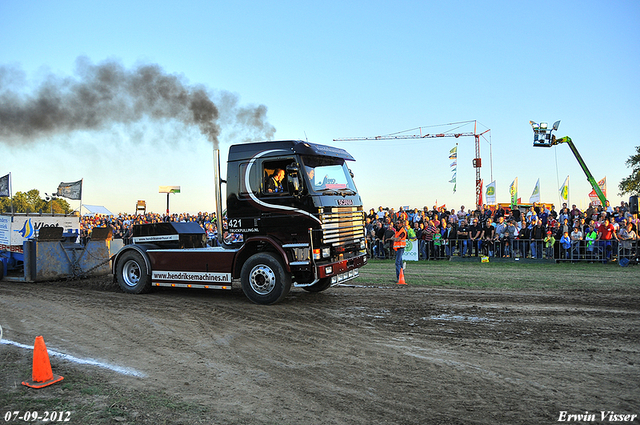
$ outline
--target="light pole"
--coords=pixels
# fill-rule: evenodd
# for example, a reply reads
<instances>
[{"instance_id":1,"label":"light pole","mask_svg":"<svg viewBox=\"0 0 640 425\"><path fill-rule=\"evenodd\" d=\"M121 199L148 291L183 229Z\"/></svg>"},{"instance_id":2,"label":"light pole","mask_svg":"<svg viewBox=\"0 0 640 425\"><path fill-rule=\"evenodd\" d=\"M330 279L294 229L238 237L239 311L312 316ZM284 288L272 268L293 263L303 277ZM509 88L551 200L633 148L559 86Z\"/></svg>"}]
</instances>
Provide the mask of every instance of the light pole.
<instances>
[{"instance_id":1,"label":"light pole","mask_svg":"<svg viewBox=\"0 0 640 425\"><path fill-rule=\"evenodd\" d=\"M180 193L180 186L160 186L159 189L159 193L166 193L167 195L167 202L166 213L168 217L170 211L169 206L169 195L172 193Z\"/></svg>"},{"instance_id":2,"label":"light pole","mask_svg":"<svg viewBox=\"0 0 640 425\"><path fill-rule=\"evenodd\" d=\"M53 201L58 198L57 197L55 193L51 195L45 193L45 200L50 203L50 207L51 215L53 216L54 211L53 210Z\"/></svg>"}]
</instances>

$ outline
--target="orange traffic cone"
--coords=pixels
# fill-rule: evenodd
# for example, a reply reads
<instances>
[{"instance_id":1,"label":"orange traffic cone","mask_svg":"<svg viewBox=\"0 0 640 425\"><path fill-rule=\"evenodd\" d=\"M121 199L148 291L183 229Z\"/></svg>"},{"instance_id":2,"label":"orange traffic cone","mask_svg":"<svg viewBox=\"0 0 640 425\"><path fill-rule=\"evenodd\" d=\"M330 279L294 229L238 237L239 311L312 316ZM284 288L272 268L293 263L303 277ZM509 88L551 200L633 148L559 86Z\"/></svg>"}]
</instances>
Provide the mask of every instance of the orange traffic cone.
<instances>
[{"instance_id":1,"label":"orange traffic cone","mask_svg":"<svg viewBox=\"0 0 640 425\"><path fill-rule=\"evenodd\" d=\"M33 388L42 388L65 379L62 376L54 375L52 371L49 358L45 344L42 336L37 336L35 340L33 354L33 359L32 380L22 382L23 385Z\"/></svg>"},{"instance_id":2,"label":"orange traffic cone","mask_svg":"<svg viewBox=\"0 0 640 425\"><path fill-rule=\"evenodd\" d=\"M406 284L404 276L403 269L401 268L398 282L396 283L402 285L406 285Z\"/></svg>"}]
</instances>

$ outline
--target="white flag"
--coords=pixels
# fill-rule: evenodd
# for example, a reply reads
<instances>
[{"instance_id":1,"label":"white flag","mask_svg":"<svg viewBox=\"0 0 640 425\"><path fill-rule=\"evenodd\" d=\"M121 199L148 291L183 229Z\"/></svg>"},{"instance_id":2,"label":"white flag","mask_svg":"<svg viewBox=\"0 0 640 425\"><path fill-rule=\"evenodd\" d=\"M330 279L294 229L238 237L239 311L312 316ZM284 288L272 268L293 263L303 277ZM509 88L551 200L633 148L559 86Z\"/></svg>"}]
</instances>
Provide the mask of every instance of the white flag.
<instances>
[{"instance_id":1,"label":"white flag","mask_svg":"<svg viewBox=\"0 0 640 425\"><path fill-rule=\"evenodd\" d=\"M530 203L539 202L540 202L540 183L539 179L538 179L535 186L529 201Z\"/></svg>"}]
</instances>

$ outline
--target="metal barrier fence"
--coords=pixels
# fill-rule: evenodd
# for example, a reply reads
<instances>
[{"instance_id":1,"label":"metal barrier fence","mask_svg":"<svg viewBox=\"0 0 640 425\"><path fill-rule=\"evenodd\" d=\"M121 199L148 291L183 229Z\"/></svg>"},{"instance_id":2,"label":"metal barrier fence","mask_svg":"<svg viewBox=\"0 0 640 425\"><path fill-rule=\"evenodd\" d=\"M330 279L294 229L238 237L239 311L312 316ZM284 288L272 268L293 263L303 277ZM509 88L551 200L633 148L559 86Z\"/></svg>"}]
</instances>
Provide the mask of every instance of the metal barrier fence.
<instances>
[{"instance_id":1,"label":"metal barrier fence","mask_svg":"<svg viewBox=\"0 0 640 425\"><path fill-rule=\"evenodd\" d=\"M622 241L615 240L573 241L566 247L558 241L550 246L542 240L523 240L515 238L493 241L461 239L442 240L436 241L418 240L419 260L442 260L454 257L485 257L542 260L554 260L558 262L598 262L621 261L625 263L640 263L640 241L636 240ZM388 259L396 257L391 242L371 241L367 246L368 253L371 258Z\"/></svg>"}]
</instances>

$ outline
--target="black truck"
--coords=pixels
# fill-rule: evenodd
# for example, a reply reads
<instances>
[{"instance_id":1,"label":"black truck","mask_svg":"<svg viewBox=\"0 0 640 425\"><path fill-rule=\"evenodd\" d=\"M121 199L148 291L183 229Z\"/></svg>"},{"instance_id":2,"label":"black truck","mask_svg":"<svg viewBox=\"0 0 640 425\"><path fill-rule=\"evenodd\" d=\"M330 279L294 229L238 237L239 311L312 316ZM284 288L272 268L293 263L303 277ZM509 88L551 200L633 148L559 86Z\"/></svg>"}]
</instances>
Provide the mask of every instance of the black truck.
<instances>
[{"instance_id":1,"label":"black truck","mask_svg":"<svg viewBox=\"0 0 640 425\"><path fill-rule=\"evenodd\" d=\"M216 193L216 209L219 246L207 247L205 231L194 223L159 223L134 226L133 243L122 248L114 257L112 264L115 279L126 293L143 293L155 286L219 289L231 289L233 284L239 284L247 297L257 304L271 304L281 301L289 292L291 285L313 292L323 291L332 285L354 279L366 261L363 205L346 162L355 159L344 149L294 140L247 143L230 146L226 181L220 179L219 150L214 152L214 177ZM226 183L227 229L222 226L221 183Z\"/></svg>"}]
</instances>

